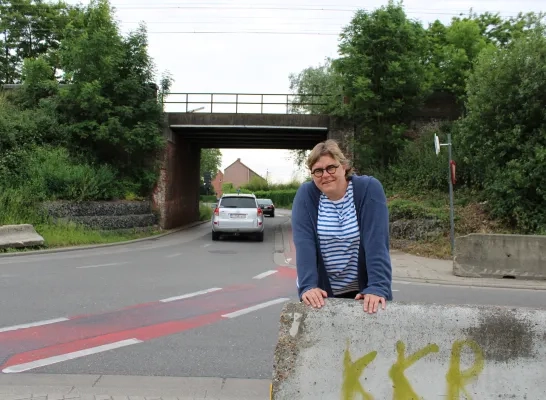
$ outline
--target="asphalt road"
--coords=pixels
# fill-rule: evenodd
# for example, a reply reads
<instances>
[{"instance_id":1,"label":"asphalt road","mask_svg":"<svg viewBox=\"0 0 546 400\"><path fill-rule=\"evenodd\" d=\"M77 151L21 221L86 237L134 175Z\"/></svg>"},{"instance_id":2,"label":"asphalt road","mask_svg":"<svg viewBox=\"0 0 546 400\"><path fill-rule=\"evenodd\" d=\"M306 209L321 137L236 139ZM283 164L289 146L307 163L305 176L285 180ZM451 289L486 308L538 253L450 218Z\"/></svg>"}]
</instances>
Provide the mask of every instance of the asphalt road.
<instances>
[{"instance_id":1,"label":"asphalt road","mask_svg":"<svg viewBox=\"0 0 546 400\"><path fill-rule=\"evenodd\" d=\"M208 224L151 241L127 245L70 252L0 258L0 370L6 373L44 373L249 378L269 379L271 375L273 350L276 343L279 314L284 302L296 298L294 270L274 264L275 238L281 224L289 220L281 211L276 218L266 218L266 235L263 243L242 239L212 241ZM431 303L455 303L542 307L546 304L546 292L540 291L473 288L394 282L395 300Z\"/></svg>"}]
</instances>

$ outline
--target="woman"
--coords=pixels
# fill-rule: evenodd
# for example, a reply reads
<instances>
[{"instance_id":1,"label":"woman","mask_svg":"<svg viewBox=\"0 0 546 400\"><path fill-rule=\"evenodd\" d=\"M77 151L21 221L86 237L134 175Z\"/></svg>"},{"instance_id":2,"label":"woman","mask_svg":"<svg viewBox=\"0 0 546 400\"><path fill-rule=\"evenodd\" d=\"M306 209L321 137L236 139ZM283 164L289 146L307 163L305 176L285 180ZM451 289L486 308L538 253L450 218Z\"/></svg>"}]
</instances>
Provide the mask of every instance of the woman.
<instances>
[{"instance_id":1,"label":"woman","mask_svg":"<svg viewBox=\"0 0 546 400\"><path fill-rule=\"evenodd\" d=\"M380 303L385 310L387 300L392 300L392 270L389 251L389 220L385 194L381 183L373 177L354 175L348 161L335 141L328 140L315 146L308 158L307 165L311 172L313 181L304 183L298 190L293 203L292 216L293 239L296 248L297 282L299 298L306 304L318 308L324 305L324 297L363 299L364 312L376 313Z\"/></svg>"}]
</instances>

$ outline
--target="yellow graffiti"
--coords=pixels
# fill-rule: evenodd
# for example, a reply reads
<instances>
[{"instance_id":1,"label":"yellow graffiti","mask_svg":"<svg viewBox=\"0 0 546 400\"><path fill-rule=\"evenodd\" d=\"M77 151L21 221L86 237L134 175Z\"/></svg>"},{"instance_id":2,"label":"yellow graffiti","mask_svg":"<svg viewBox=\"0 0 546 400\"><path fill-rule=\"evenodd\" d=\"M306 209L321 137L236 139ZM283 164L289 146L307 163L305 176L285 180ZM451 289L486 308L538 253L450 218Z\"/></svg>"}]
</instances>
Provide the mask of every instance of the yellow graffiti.
<instances>
[{"instance_id":1,"label":"yellow graffiti","mask_svg":"<svg viewBox=\"0 0 546 400\"><path fill-rule=\"evenodd\" d=\"M355 399L355 395L360 394L364 400L374 400L372 395L364 390L359 380L365 368L374 360L377 355L376 351L371 352L360 358L353 363L351 360L351 355L347 346L344 357L344 367L342 391L342 400L351 400Z\"/></svg>"},{"instance_id":2,"label":"yellow graffiti","mask_svg":"<svg viewBox=\"0 0 546 400\"><path fill-rule=\"evenodd\" d=\"M477 378L484 368L484 358L483 351L477 343L471 340L460 340L453 343L448 371L446 375L447 389L446 400L459 400L462 393L467 400L472 400L466 388L472 380ZM407 357L405 356L406 346L402 341L398 341L396 345L397 359L388 372L393 384L393 400L418 400L422 398L415 392L405 374L406 370L422 358L430 354L439 352L439 346L435 344L430 344ZM361 376L370 363L374 361L377 355L377 351L371 352L352 363L348 344L344 354L344 366L342 392L342 400L356 400L359 394L363 400L374 400L372 394L365 391L360 381ZM461 353L465 345L472 350L474 357L474 364L468 369L461 371Z\"/></svg>"},{"instance_id":3,"label":"yellow graffiti","mask_svg":"<svg viewBox=\"0 0 546 400\"><path fill-rule=\"evenodd\" d=\"M471 380L476 378L484 370L484 358L482 350L476 342L470 340L464 341L461 340L454 343L452 347L450 363L448 371L446 375L447 385L447 400L459 400L461 391L463 392L467 400L471 400L471 397L465 387ZM461 351L465 345L471 348L475 359L473 366L464 371L460 371L461 355Z\"/></svg>"},{"instance_id":4,"label":"yellow graffiti","mask_svg":"<svg viewBox=\"0 0 546 400\"><path fill-rule=\"evenodd\" d=\"M393 400L418 400L419 396L416 394L404 373L406 369L413 365L416 362L430 353L439 351L439 347L435 344L431 344L423 348L406 358L405 355L405 344L399 340L396 345L398 355L396 363L391 368L389 371L389 375L393 383Z\"/></svg>"}]
</instances>

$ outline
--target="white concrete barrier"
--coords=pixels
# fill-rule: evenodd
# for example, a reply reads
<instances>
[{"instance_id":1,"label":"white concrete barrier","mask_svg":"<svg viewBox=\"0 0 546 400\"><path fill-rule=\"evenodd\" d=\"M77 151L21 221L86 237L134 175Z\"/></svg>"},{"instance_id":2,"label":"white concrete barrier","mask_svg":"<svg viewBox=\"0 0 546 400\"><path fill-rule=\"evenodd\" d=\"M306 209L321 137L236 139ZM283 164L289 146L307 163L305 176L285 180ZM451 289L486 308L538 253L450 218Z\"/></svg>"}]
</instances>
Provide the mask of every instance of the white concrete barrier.
<instances>
[{"instance_id":1,"label":"white concrete barrier","mask_svg":"<svg viewBox=\"0 0 546 400\"><path fill-rule=\"evenodd\" d=\"M408 304L389 303L386 310L370 315L363 312L362 303L353 300L327 299L325 307L317 310L300 303L287 303L282 312L279 338L275 353L271 399L278 400L340 400L401 400L442 399L449 400L546 399L546 310L497 307Z\"/></svg>"},{"instance_id":2,"label":"white concrete barrier","mask_svg":"<svg viewBox=\"0 0 546 400\"><path fill-rule=\"evenodd\" d=\"M456 238L456 242L453 267L454 275L465 277L483 277L529 279L546 280L546 236L540 235L485 234L470 234Z\"/></svg>"},{"instance_id":3,"label":"white concrete barrier","mask_svg":"<svg viewBox=\"0 0 546 400\"><path fill-rule=\"evenodd\" d=\"M44 238L38 234L32 225L28 224L22 224L20 225L6 225L0 226L0 249L11 248L19 248L39 246L44 245Z\"/></svg>"}]
</instances>

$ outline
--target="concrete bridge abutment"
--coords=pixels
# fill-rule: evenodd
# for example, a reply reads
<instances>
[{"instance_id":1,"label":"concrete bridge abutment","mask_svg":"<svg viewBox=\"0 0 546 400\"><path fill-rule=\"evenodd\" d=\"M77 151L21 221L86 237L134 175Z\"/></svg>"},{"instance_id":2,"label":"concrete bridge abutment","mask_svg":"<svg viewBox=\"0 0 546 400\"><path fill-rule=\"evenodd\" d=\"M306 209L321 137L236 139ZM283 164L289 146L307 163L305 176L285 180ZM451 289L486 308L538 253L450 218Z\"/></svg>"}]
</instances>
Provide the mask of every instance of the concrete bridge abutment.
<instances>
[{"instance_id":1,"label":"concrete bridge abutment","mask_svg":"<svg viewBox=\"0 0 546 400\"><path fill-rule=\"evenodd\" d=\"M159 180L153 195L154 206L159 214L159 224L162 229L173 229L199 220L200 148L197 144L191 142L173 133L168 124L164 129L164 135L167 141L163 157Z\"/></svg>"}]
</instances>

